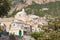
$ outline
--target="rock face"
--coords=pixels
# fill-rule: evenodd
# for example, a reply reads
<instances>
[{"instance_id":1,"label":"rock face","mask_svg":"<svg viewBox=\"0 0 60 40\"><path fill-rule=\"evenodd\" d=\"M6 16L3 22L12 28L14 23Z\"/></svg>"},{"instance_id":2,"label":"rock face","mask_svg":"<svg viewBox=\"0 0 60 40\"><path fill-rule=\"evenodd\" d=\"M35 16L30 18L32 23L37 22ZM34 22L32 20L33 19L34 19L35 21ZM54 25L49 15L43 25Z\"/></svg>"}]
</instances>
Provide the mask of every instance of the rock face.
<instances>
[{"instance_id":1,"label":"rock face","mask_svg":"<svg viewBox=\"0 0 60 40\"><path fill-rule=\"evenodd\" d=\"M27 3L26 4L30 5L28 4L32 4L32 2L38 3L39 4L51 2L60 1L60 0L22 0L22 1L20 0L12 0L12 3L15 7L15 5L20 3L23 4ZM23 3L20 2L24 1L23 2L25 1L25 3Z\"/></svg>"},{"instance_id":2,"label":"rock face","mask_svg":"<svg viewBox=\"0 0 60 40\"><path fill-rule=\"evenodd\" d=\"M32 4L32 2L34 2L40 4L51 2L60 1L58 0L27 0L27 2L26 0L27 4Z\"/></svg>"}]
</instances>

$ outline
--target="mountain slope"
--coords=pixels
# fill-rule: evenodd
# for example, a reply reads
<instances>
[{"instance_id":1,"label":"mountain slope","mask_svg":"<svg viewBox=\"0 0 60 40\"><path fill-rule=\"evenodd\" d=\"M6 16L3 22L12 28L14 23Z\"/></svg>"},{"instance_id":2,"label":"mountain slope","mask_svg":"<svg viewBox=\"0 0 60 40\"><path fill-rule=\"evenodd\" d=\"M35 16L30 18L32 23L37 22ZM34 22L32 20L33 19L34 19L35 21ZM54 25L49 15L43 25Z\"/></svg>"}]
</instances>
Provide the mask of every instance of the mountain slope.
<instances>
[{"instance_id":1,"label":"mountain slope","mask_svg":"<svg viewBox=\"0 0 60 40\"><path fill-rule=\"evenodd\" d=\"M58 2L52 2L44 4L40 4L42 5L34 3L31 5L30 5L27 7L25 9L28 14L32 14L30 13L40 16L49 15L56 16L60 16L60 1L56 1ZM49 10L42 10L43 8L47 9Z\"/></svg>"},{"instance_id":2,"label":"mountain slope","mask_svg":"<svg viewBox=\"0 0 60 40\"><path fill-rule=\"evenodd\" d=\"M12 16L16 14L18 8L18 11L22 9L23 8L25 8L25 10L27 13L28 14L34 14L40 16L49 15L56 16L60 16L60 1L55 1L57 2L51 2L43 4L38 4L35 2L34 1L31 5L23 4L22 4L18 2L19 3L18 6L14 6L16 7L15 11L13 11ZM49 10L42 10L43 8L47 8ZM16 5L17 5L17 4L16 3Z\"/></svg>"}]
</instances>

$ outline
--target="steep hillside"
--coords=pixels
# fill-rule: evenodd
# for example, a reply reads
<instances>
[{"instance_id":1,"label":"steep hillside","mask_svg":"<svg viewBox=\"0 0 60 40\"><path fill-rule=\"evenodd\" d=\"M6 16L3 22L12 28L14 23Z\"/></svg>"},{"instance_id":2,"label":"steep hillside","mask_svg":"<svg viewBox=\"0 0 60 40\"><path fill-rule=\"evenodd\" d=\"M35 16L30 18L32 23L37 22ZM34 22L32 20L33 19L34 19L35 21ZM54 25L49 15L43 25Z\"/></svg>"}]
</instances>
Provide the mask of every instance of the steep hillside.
<instances>
[{"instance_id":1,"label":"steep hillside","mask_svg":"<svg viewBox=\"0 0 60 40\"><path fill-rule=\"evenodd\" d=\"M51 2L60 1L60 0L11 0L11 2L12 6L10 12L9 10L9 14L11 14L16 10L20 10L25 7L27 7L27 6L32 4L34 2L38 4L43 4Z\"/></svg>"},{"instance_id":2,"label":"steep hillside","mask_svg":"<svg viewBox=\"0 0 60 40\"><path fill-rule=\"evenodd\" d=\"M31 5L30 5L27 7L25 9L28 14L34 14L40 16L49 15L56 16L60 16L60 1L56 1L58 2L52 2L44 4L40 4L42 5L34 3Z\"/></svg>"},{"instance_id":3,"label":"steep hillside","mask_svg":"<svg viewBox=\"0 0 60 40\"><path fill-rule=\"evenodd\" d=\"M49 15L56 16L60 16L60 1L52 2L47 3L43 4L38 4L35 2L34 2L30 5L29 5L22 3L22 4L17 1L15 2L18 2L18 6L14 6L16 7L15 11L12 13L12 16L16 14L18 8L18 11L22 9L23 8L25 8L25 10L27 13L28 14L34 14L40 16ZM42 10L44 9L49 9L47 10ZM17 5L17 4L16 3L16 5ZM19 6L19 4L20 4L20 5Z\"/></svg>"}]
</instances>

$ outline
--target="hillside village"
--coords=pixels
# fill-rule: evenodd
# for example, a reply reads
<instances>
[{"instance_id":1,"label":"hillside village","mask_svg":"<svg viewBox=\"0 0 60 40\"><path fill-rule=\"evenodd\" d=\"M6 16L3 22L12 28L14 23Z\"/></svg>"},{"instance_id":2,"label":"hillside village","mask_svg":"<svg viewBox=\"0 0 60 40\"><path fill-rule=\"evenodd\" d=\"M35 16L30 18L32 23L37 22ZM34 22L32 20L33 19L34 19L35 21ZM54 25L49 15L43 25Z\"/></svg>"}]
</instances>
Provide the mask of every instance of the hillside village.
<instances>
[{"instance_id":1,"label":"hillside village","mask_svg":"<svg viewBox=\"0 0 60 40\"><path fill-rule=\"evenodd\" d=\"M6 0L1 0L1 2L0 7L1 5L0 14L1 14L0 17L0 40L60 40L60 0L12 0L6 1L8 0L4 1ZM11 2L12 5L11 5L7 2Z\"/></svg>"},{"instance_id":2,"label":"hillside village","mask_svg":"<svg viewBox=\"0 0 60 40\"><path fill-rule=\"evenodd\" d=\"M31 15L27 15L23 8L21 12L19 12L15 15L15 18L0 18L1 25L3 26L4 23L6 25L6 30L7 30L7 32L9 32L9 33L14 33L15 35L20 35L18 34L19 30L21 30L25 32L25 34L29 34L30 32L35 32L35 31L38 31L39 32L39 31L43 31L43 30L41 30L41 28L43 25L48 25L48 22L46 21L46 18L43 17L39 17L40 16L32 15L32 14ZM4 19L2 20L2 19ZM4 20L4 21L3 21ZM29 30L29 31L28 31ZM27 32L27 33L26 33Z\"/></svg>"}]
</instances>

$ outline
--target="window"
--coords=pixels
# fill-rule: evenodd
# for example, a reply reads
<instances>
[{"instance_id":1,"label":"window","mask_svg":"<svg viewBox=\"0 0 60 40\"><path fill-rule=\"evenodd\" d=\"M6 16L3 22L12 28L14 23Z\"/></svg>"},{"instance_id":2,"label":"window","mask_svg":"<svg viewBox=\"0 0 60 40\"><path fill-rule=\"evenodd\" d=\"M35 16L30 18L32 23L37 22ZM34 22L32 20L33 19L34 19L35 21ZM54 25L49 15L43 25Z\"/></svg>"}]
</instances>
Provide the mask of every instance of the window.
<instances>
[{"instance_id":1,"label":"window","mask_svg":"<svg viewBox=\"0 0 60 40\"><path fill-rule=\"evenodd\" d=\"M15 24L12 25L15 26Z\"/></svg>"},{"instance_id":2,"label":"window","mask_svg":"<svg viewBox=\"0 0 60 40\"><path fill-rule=\"evenodd\" d=\"M27 27L23 27L26 29L27 29Z\"/></svg>"}]
</instances>

